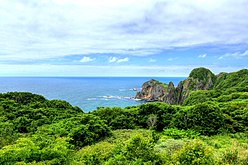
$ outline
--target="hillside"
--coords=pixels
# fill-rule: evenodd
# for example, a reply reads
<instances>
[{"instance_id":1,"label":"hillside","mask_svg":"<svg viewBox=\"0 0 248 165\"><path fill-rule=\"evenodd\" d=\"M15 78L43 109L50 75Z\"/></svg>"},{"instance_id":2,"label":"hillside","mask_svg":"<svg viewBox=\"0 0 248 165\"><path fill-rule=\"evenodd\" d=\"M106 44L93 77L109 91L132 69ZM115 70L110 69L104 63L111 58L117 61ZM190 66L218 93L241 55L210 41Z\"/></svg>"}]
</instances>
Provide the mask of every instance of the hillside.
<instances>
[{"instance_id":1,"label":"hillside","mask_svg":"<svg viewBox=\"0 0 248 165\"><path fill-rule=\"evenodd\" d=\"M228 91L232 90L233 92L244 91L248 92L248 70L244 69L237 72L229 73L221 73L215 76L209 69L203 68L194 68L190 73L188 78L180 82L176 88L172 82L168 84L164 84L155 80L151 80L146 82L142 85L142 91L138 92L135 98L144 100L149 101L157 101L164 102L168 104L183 104L184 101L192 92L200 90L216 90L224 92L224 91Z\"/></svg>"}]
</instances>

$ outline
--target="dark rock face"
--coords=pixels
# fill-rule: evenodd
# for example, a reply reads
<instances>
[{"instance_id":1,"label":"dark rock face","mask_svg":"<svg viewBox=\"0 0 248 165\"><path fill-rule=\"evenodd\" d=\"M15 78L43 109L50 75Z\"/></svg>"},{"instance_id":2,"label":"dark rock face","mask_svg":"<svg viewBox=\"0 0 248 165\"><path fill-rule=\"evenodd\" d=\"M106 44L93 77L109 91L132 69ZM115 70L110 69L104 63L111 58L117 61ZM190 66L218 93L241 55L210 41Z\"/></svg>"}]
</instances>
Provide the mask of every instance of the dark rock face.
<instances>
[{"instance_id":1,"label":"dark rock face","mask_svg":"<svg viewBox=\"0 0 248 165\"><path fill-rule=\"evenodd\" d=\"M176 88L175 88L173 83L171 82L168 84L170 85L164 84L155 80L151 80L146 82L142 85L142 91L137 93L135 98L144 100L149 101L156 101L165 102L169 104L176 104L177 102Z\"/></svg>"},{"instance_id":2,"label":"dark rock face","mask_svg":"<svg viewBox=\"0 0 248 165\"><path fill-rule=\"evenodd\" d=\"M163 101L164 97L166 93L166 90L162 84L155 80L151 80L146 82L142 85L142 91L137 93L136 97L134 98L142 99L148 101Z\"/></svg>"},{"instance_id":3,"label":"dark rock face","mask_svg":"<svg viewBox=\"0 0 248 165\"><path fill-rule=\"evenodd\" d=\"M167 89L167 94L165 96L163 101L167 103L168 104L176 104L177 103L177 99L176 96L177 98L177 93L173 83L171 82L170 82Z\"/></svg>"},{"instance_id":4,"label":"dark rock face","mask_svg":"<svg viewBox=\"0 0 248 165\"><path fill-rule=\"evenodd\" d=\"M186 80L180 82L176 88L175 88L173 83L171 82L168 84L164 84L155 80L151 80L146 82L142 85L142 90L136 94L135 98L144 100L149 101L157 101L164 102L168 104L182 104L183 102L187 97L191 91L200 90L208 90L213 88L214 82L216 78L216 76L209 70L205 68L197 68L193 70L192 70L189 76Z\"/></svg>"}]
</instances>

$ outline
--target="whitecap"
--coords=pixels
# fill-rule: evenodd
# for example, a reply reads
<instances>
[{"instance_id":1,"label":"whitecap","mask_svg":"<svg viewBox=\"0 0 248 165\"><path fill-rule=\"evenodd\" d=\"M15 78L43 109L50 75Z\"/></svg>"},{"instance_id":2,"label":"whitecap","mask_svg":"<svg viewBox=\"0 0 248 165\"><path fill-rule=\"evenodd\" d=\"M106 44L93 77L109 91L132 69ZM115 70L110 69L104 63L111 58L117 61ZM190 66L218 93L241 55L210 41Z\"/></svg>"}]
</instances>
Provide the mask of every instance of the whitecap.
<instances>
[{"instance_id":1,"label":"whitecap","mask_svg":"<svg viewBox=\"0 0 248 165\"><path fill-rule=\"evenodd\" d=\"M91 101L92 100L96 100L96 98L88 98L85 100Z\"/></svg>"}]
</instances>

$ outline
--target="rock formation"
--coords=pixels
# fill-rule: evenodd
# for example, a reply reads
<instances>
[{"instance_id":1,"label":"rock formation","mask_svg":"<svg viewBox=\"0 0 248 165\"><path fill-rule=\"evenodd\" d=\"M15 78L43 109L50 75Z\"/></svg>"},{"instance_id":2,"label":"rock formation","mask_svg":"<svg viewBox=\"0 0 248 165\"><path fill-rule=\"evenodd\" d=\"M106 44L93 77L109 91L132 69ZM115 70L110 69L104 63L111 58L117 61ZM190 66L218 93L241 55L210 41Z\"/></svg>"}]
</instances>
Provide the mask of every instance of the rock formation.
<instances>
[{"instance_id":1,"label":"rock formation","mask_svg":"<svg viewBox=\"0 0 248 165\"><path fill-rule=\"evenodd\" d=\"M164 84L160 82L155 80L151 80L146 82L142 85L142 90L136 94L135 98L140 99L147 101L157 101L164 102L168 104L182 104L185 99L189 94L191 91L200 90L208 90L213 88L214 83L216 79L216 77L209 69L203 68L197 68L192 70L189 76L186 80L180 82L176 88L172 82L168 84Z\"/></svg>"}]
</instances>

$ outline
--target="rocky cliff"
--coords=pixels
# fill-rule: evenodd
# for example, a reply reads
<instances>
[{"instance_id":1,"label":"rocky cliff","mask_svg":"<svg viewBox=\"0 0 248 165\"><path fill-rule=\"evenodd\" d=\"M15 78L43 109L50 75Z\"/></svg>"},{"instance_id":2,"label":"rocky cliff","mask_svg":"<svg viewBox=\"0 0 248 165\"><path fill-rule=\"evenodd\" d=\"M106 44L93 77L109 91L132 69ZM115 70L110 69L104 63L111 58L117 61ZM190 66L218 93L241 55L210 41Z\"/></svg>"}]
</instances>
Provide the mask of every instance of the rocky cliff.
<instances>
[{"instance_id":1,"label":"rocky cliff","mask_svg":"<svg viewBox=\"0 0 248 165\"><path fill-rule=\"evenodd\" d=\"M146 82L142 85L142 89L141 91L137 93L135 98L144 100L149 101L156 101L165 102L168 104L182 104L185 99L189 94L191 91L200 90L208 90L213 88L216 77L209 69L203 68L197 68L192 70L189 76L186 80L180 82L176 88L172 82L168 84L164 84L160 82L155 80L151 80Z\"/></svg>"}]
</instances>

